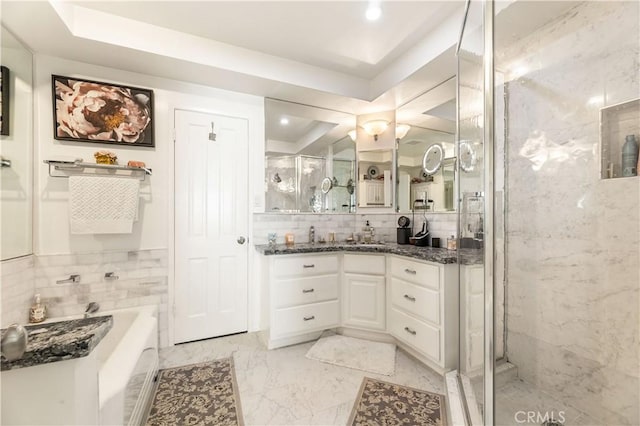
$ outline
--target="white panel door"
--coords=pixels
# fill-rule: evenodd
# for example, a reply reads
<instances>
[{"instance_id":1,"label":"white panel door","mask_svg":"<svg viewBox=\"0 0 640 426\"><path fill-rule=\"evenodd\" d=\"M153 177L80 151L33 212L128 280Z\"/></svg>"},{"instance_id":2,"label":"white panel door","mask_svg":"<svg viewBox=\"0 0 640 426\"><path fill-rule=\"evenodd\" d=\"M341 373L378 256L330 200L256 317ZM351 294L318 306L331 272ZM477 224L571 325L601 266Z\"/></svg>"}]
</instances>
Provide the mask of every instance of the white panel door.
<instances>
[{"instance_id":1,"label":"white panel door","mask_svg":"<svg viewBox=\"0 0 640 426\"><path fill-rule=\"evenodd\" d=\"M248 122L244 119L180 110L175 110L175 238L174 331L176 343L184 342L247 331L247 267L248 245L246 241L248 225ZM209 138L213 122L217 140L213 141Z\"/></svg>"}]
</instances>

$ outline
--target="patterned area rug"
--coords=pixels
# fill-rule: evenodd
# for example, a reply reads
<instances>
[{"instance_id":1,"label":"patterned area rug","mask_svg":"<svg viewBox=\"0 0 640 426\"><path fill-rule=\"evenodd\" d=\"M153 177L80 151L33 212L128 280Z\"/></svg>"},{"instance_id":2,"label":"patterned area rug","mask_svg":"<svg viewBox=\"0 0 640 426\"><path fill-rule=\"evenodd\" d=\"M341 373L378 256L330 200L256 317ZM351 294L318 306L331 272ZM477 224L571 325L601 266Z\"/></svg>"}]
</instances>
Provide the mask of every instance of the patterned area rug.
<instances>
[{"instance_id":1,"label":"patterned area rug","mask_svg":"<svg viewBox=\"0 0 640 426\"><path fill-rule=\"evenodd\" d=\"M232 359L227 358L209 362L162 370L159 374L158 384L146 425L242 425L243 421Z\"/></svg>"},{"instance_id":2,"label":"patterned area rug","mask_svg":"<svg viewBox=\"0 0 640 426\"><path fill-rule=\"evenodd\" d=\"M411 425L445 425L445 397L442 395L365 377L361 386L359 394L349 419L348 425L398 425L402 424Z\"/></svg>"},{"instance_id":3,"label":"patterned area rug","mask_svg":"<svg viewBox=\"0 0 640 426\"><path fill-rule=\"evenodd\" d=\"M307 358L327 363L373 373L387 375L393 375L395 371L396 348L395 344L378 342L338 335L327 336L320 338L309 350L306 355Z\"/></svg>"}]
</instances>

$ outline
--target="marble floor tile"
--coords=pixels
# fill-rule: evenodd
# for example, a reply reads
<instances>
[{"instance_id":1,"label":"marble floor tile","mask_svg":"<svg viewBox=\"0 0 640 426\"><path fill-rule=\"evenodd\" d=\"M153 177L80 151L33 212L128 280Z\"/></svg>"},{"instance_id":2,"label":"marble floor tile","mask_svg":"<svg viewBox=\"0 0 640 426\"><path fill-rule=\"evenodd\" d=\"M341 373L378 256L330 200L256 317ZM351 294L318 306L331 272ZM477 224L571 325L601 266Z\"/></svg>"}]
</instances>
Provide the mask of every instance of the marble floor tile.
<instances>
[{"instance_id":1,"label":"marble floor tile","mask_svg":"<svg viewBox=\"0 0 640 426\"><path fill-rule=\"evenodd\" d=\"M364 376L438 393L445 394L444 378L428 368L401 350L397 350L395 375L390 376L380 375L320 362L304 357L314 342L310 342L268 351L255 332L183 344L160 350L160 368L166 368L233 356L244 421L248 425L346 425Z\"/></svg>"},{"instance_id":2,"label":"marble floor tile","mask_svg":"<svg viewBox=\"0 0 640 426\"><path fill-rule=\"evenodd\" d=\"M578 426L600 425L604 423L589 418L586 414L555 397L517 378L496 389L495 399L496 403L495 422L497 426L510 426L532 424L538 425L542 423L541 418L552 416L557 420L564 420L565 426L573 425ZM527 420L528 413L534 413L532 419L536 421ZM582 423L584 422L595 422L593 423Z\"/></svg>"}]
</instances>

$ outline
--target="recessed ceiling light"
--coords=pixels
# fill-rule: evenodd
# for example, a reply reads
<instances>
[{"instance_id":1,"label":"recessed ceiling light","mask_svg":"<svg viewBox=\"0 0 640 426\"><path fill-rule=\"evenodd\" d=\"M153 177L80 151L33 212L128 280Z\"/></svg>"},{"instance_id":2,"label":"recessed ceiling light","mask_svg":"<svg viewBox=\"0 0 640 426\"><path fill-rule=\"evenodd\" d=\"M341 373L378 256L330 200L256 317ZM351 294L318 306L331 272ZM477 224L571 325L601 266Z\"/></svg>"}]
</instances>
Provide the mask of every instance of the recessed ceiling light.
<instances>
[{"instance_id":1,"label":"recessed ceiling light","mask_svg":"<svg viewBox=\"0 0 640 426\"><path fill-rule=\"evenodd\" d=\"M370 4L367 9L365 15L367 20L371 21L375 21L379 19L381 16L381 10L379 5L377 4Z\"/></svg>"},{"instance_id":2,"label":"recessed ceiling light","mask_svg":"<svg viewBox=\"0 0 640 426\"><path fill-rule=\"evenodd\" d=\"M289 119L285 117L284 117L280 119L280 124L283 125L288 125L289 123Z\"/></svg>"}]
</instances>

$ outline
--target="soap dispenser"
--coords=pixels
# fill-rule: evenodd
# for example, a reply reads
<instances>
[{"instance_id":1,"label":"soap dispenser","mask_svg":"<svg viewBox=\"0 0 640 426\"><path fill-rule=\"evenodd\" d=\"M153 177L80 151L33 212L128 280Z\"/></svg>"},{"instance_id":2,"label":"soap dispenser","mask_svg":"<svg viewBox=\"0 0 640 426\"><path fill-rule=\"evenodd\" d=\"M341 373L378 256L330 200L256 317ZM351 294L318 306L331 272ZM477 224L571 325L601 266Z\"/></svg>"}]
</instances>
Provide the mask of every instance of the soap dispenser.
<instances>
[{"instance_id":1,"label":"soap dispenser","mask_svg":"<svg viewBox=\"0 0 640 426\"><path fill-rule=\"evenodd\" d=\"M43 304L41 302L40 294L36 294L34 297L34 303L31 307L29 313L29 323L40 323L46 319L46 306Z\"/></svg>"},{"instance_id":2,"label":"soap dispenser","mask_svg":"<svg viewBox=\"0 0 640 426\"><path fill-rule=\"evenodd\" d=\"M367 220L365 225L363 228L363 235L364 243L371 243L372 241L372 228L371 228L369 220Z\"/></svg>"}]
</instances>

